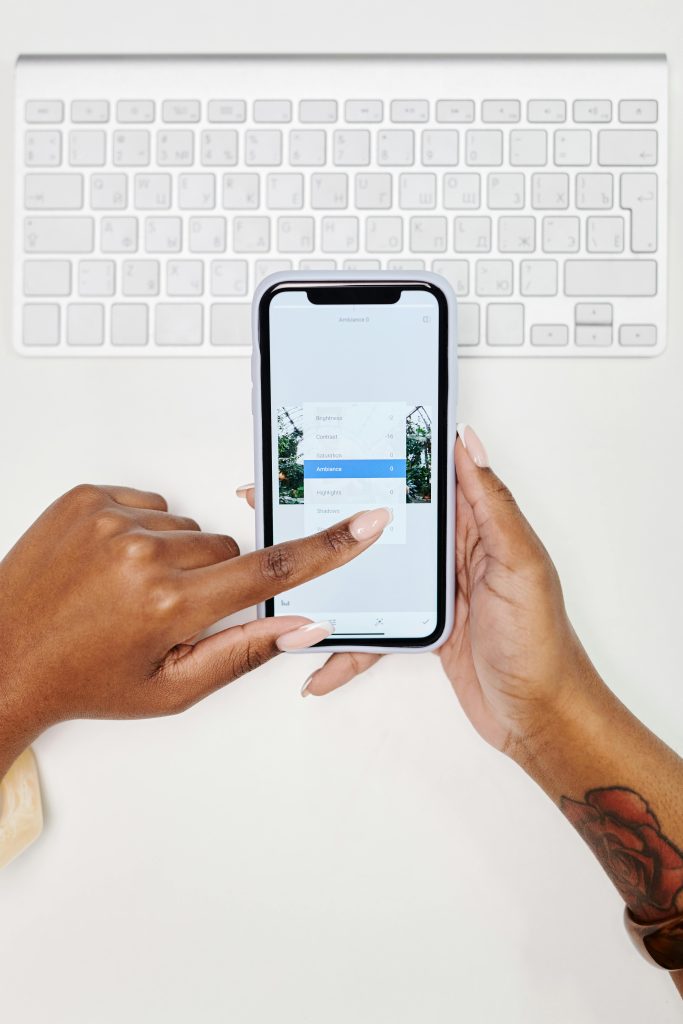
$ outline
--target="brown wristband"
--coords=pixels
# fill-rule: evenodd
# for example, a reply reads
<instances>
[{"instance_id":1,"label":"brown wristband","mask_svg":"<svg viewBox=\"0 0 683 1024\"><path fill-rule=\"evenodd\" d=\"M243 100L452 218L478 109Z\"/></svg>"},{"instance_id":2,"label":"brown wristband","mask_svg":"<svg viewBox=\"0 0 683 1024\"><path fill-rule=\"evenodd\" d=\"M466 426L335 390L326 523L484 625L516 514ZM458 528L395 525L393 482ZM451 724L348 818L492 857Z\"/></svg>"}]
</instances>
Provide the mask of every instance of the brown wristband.
<instances>
[{"instance_id":1,"label":"brown wristband","mask_svg":"<svg viewBox=\"0 0 683 1024\"><path fill-rule=\"evenodd\" d=\"M627 931L637 949L648 961L669 971L683 970L683 913L664 921L642 923L637 921L632 915L627 906L624 912L624 920Z\"/></svg>"}]
</instances>

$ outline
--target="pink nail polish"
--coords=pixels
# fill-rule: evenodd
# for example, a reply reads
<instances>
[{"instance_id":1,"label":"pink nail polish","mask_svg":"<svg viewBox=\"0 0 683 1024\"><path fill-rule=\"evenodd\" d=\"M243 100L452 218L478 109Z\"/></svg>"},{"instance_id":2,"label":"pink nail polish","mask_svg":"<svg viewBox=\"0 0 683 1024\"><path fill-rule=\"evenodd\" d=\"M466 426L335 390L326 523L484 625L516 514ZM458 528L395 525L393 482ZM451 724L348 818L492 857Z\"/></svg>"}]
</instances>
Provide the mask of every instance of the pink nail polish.
<instances>
[{"instance_id":1,"label":"pink nail polish","mask_svg":"<svg viewBox=\"0 0 683 1024\"><path fill-rule=\"evenodd\" d=\"M471 426L464 424L458 424L457 428L457 432L465 449L472 460L479 468L488 468L490 464L487 452L482 442Z\"/></svg>"},{"instance_id":2,"label":"pink nail polish","mask_svg":"<svg viewBox=\"0 0 683 1024\"><path fill-rule=\"evenodd\" d=\"M311 622L299 627L280 636L275 643L278 649L284 652L307 648L327 638L334 631L330 622Z\"/></svg>"},{"instance_id":3,"label":"pink nail polish","mask_svg":"<svg viewBox=\"0 0 683 1024\"><path fill-rule=\"evenodd\" d=\"M386 507L363 512L353 518L349 524L349 532L357 541L362 542L373 539L381 534L384 529L393 519L393 514L390 508Z\"/></svg>"},{"instance_id":4,"label":"pink nail polish","mask_svg":"<svg viewBox=\"0 0 683 1024\"><path fill-rule=\"evenodd\" d=\"M238 497L242 497L250 490L254 488L254 482L238 486L235 491L235 492Z\"/></svg>"}]
</instances>

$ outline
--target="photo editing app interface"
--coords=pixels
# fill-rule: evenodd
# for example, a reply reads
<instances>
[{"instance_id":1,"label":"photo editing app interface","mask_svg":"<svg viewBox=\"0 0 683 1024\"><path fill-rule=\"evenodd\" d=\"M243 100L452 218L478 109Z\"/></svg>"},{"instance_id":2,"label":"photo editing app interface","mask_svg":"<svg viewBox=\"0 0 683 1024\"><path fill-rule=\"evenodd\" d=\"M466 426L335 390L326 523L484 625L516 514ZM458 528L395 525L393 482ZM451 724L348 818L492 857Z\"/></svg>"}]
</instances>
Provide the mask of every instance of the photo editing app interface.
<instances>
[{"instance_id":1,"label":"photo editing app interface","mask_svg":"<svg viewBox=\"0 0 683 1024\"><path fill-rule=\"evenodd\" d=\"M335 637L365 642L376 639L429 637L437 627L437 471L439 364L439 305L429 290L403 288L396 303L354 304L311 304L305 291L281 291L271 299L269 320L272 447L273 543L321 530L360 511L387 506L394 516L378 541L352 563L274 598L274 614L299 614L333 623Z\"/></svg>"}]
</instances>

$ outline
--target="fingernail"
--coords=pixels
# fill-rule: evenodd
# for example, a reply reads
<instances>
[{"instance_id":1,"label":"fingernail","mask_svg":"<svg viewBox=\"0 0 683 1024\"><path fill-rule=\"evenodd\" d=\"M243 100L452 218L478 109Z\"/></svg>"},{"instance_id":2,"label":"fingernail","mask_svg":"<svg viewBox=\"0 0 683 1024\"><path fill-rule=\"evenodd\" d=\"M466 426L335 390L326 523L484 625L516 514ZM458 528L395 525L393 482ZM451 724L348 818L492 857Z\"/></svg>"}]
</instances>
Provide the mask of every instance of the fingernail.
<instances>
[{"instance_id":1,"label":"fingernail","mask_svg":"<svg viewBox=\"0 0 683 1024\"><path fill-rule=\"evenodd\" d=\"M465 449L472 460L479 468L488 468L490 464L487 452L482 442L471 426L464 424L457 424L457 432Z\"/></svg>"},{"instance_id":2,"label":"fingernail","mask_svg":"<svg viewBox=\"0 0 683 1024\"><path fill-rule=\"evenodd\" d=\"M291 651L309 647L325 639L334 631L331 623L325 621L308 623L282 635L276 640L276 645L280 651Z\"/></svg>"},{"instance_id":3,"label":"fingernail","mask_svg":"<svg viewBox=\"0 0 683 1024\"><path fill-rule=\"evenodd\" d=\"M362 512L349 522L349 532L358 541L366 541L372 539L381 534L384 529L393 519L393 513L390 508L385 507Z\"/></svg>"},{"instance_id":4,"label":"fingernail","mask_svg":"<svg viewBox=\"0 0 683 1024\"><path fill-rule=\"evenodd\" d=\"M244 497L248 491L254 488L254 482L241 485L236 488L235 492L237 497Z\"/></svg>"},{"instance_id":5,"label":"fingernail","mask_svg":"<svg viewBox=\"0 0 683 1024\"><path fill-rule=\"evenodd\" d=\"M314 673L308 676L303 685L300 692L302 697L306 697L310 695L309 686L312 681Z\"/></svg>"}]
</instances>

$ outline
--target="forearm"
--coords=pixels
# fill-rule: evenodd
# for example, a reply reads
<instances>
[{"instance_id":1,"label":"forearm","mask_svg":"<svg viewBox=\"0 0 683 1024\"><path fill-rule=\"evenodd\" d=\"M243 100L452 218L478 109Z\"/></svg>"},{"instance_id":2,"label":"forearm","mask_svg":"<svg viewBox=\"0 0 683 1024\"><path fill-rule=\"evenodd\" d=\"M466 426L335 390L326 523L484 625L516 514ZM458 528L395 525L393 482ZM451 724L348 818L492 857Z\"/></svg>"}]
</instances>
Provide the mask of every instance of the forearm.
<instances>
[{"instance_id":1,"label":"forearm","mask_svg":"<svg viewBox=\"0 0 683 1024\"><path fill-rule=\"evenodd\" d=\"M586 662L575 685L563 688L569 695L537 732L510 743L508 752L549 795L587 843L639 922L663 921L683 912L683 760L628 711ZM675 982L683 989L683 976L679 972Z\"/></svg>"}]
</instances>

